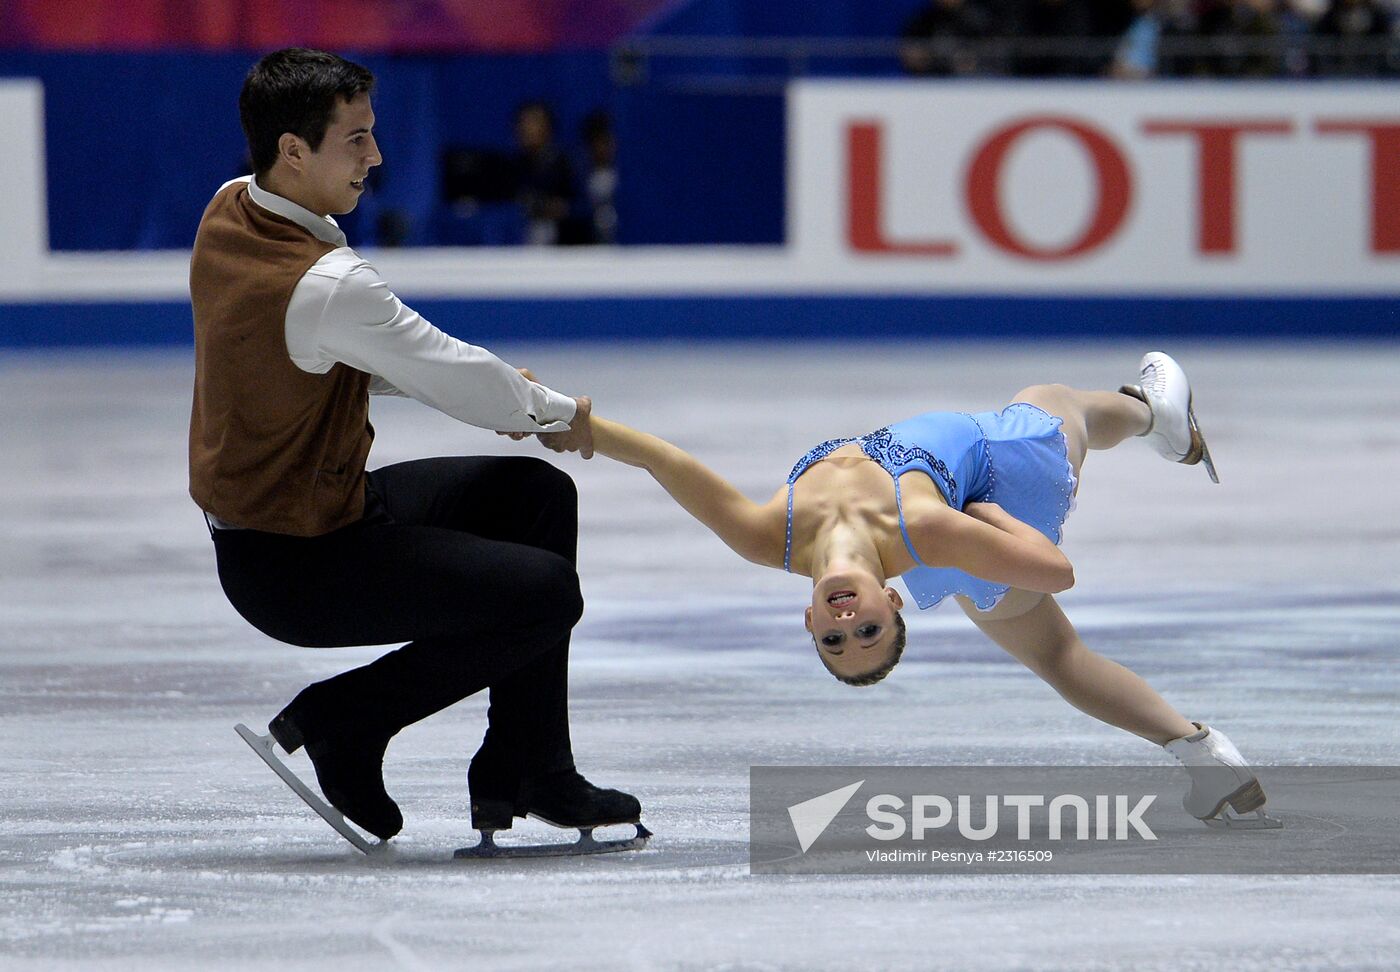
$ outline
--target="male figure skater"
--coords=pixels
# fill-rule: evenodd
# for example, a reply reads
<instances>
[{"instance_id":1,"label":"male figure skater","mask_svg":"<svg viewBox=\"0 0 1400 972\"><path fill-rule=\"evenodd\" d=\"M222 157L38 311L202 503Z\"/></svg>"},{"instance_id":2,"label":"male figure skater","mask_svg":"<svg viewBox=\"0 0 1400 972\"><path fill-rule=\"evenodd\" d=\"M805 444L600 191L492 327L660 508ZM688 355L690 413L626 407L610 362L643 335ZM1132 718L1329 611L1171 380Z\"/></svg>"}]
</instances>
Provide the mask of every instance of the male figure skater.
<instances>
[{"instance_id":1,"label":"male figure skater","mask_svg":"<svg viewBox=\"0 0 1400 972\"><path fill-rule=\"evenodd\" d=\"M409 642L372 663L307 687L271 721L270 734L288 753L305 746L326 799L350 820L384 840L401 830L403 816L383 787L382 762L389 741L399 729L489 687L488 729L468 772L473 826L489 834L528 812L563 827L638 821L641 806L631 795L590 785L575 769L568 733L567 678L569 635L583 608L575 567L576 493L570 477L536 458L465 457L426 459L365 471L373 433L367 417L371 392L411 396L467 423L496 431L538 433L552 449L591 455L590 401L553 392L483 349L450 338L400 302L372 266L350 248L331 215L353 211L380 156L375 139L371 72L330 53L291 48L265 56L248 73L238 103L255 173L222 186L202 216L190 268L197 366L190 436L190 493L209 519L222 588L241 615L270 637L298 645L324 647Z\"/></svg>"}]
</instances>

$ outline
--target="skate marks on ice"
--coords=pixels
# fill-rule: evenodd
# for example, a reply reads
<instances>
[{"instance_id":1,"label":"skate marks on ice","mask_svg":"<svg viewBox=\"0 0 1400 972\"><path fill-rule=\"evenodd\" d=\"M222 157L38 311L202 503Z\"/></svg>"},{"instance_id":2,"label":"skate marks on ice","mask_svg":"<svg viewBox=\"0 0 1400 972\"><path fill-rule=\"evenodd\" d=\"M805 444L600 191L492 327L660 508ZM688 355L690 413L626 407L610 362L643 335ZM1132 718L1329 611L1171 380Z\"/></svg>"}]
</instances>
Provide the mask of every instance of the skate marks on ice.
<instances>
[{"instance_id":1,"label":"skate marks on ice","mask_svg":"<svg viewBox=\"0 0 1400 972\"><path fill-rule=\"evenodd\" d=\"M198 828L172 829L169 823L149 827L141 840L133 827L86 832L63 832L29 840L23 854L0 855L21 866L6 876L13 880L33 868L61 881L71 878L92 893L117 888L164 889L188 900L191 895L210 903L226 894L253 888L311 889L322 886L361 885L390 893L415 875L456 887L458 881L528 879L529 875L585 881L625 880L628 873L649 875L647 880L667 880L666 875L690 874L686 881L706 880L705 874L730 880L748 873L748 841L740 836L715 836L709 821L665 811L654 814L663 833L635 852L591 855L527 855L498 859L453 860L453 848L462 844L466 819L409 817L409 832L362 853L344 843L302 809L284 813L229 816L209 815ZM521 821L501 843L535 846L554 837L558 830L533 821ZM633 833L635 824L596 828L600 840ZM0 902L14 882L0 879ZM744 794L734 793L735 805Z\"/></svg>"},{"instance_id":2,"label":"skate marks on ice","mask_svg":"<svg viewBox=\"0 0 1400 972\"><path fill-rule=\"evenodd\" d=\"M392 847L382 855L364 856L333 835L329 852L318 820L315 835L289 841L286 830L272 838L226 839L222 821L210 820L218 840L192 836L164 841L113 841L109 835L71 834L83 842L55 849L51 860L21 869L0 865L0 966L9 971L53 967L55 959L66 959L69 968L220 969L282 968L356 970L390 968L385 952L395 941L421 960L420 968L590 968L617 952L618 928L603 936L589 934L588 925L617 926L613 920L674 903L670 889L678 883L696 892L719 881L731 887L745 878L746 867L682 873L676 860L659 870L652 851L592 858L455 863L450 860L451 836Z\"/></svg>"}]
</instances>

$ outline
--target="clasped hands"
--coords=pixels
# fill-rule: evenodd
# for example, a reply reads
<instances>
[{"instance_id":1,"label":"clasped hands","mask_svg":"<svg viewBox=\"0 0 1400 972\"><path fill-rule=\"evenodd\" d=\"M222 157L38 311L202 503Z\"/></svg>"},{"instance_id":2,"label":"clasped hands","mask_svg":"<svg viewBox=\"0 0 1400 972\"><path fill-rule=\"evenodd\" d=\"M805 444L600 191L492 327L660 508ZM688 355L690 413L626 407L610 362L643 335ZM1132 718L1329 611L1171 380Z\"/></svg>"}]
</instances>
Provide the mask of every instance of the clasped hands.
<instances>
[{"instance_id":1,"label":"clasped hands","mask_svg":"<svg viewBox=\"0 0 1400 972\"><path fill-rule=\"evenodd\" d=\"M544 447L558 453L578 452L583 459L590 459L593 455L593 437L591 423L591 398L585 396L575 397L576 411L568 430L561 432L498 432L499 435L507 436L513 440L519 441L532 436L536 437ZM527 380L536 381L535 376L527 369L518 369Z\"/></svg>"}]
</instances>

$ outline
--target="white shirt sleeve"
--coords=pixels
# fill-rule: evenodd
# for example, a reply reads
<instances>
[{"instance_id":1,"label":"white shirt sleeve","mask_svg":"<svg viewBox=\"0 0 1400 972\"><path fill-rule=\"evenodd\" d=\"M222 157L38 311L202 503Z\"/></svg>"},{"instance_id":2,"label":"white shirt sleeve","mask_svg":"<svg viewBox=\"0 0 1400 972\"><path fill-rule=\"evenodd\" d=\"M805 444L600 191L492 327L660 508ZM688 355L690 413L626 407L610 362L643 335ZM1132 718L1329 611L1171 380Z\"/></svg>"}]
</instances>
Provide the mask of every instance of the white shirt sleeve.
<instances>
[{"instance_id":1,"label":"white shirt sleeve","mask_svg":"<svg viewBox=\"0 0 1400 972\"><path fill-rule=\"evenodd\" d=\"M322 374L339 362L372 375L371 392L412 397L466 423L497 431L550 432L567 430L576 410L575 400L521 376L517 370L483 348L462 342L437 329L396 297L372 265L344 246L324 256L298 283L288 307L285 326L288 354L299 369Z\"/></svg>"},{"instance_id":2,"label":"white shirt sleeve","mask_svg":"<svg viewBox=\"0 0 1400 972\"><path fill-rule=\"evenodd\" d=\"M410 397L404 392L394 386L382 377L377 375L371 375L371 378L368 390L370 395L384 395L402 397Z\"/></svg>"}]
</instances>

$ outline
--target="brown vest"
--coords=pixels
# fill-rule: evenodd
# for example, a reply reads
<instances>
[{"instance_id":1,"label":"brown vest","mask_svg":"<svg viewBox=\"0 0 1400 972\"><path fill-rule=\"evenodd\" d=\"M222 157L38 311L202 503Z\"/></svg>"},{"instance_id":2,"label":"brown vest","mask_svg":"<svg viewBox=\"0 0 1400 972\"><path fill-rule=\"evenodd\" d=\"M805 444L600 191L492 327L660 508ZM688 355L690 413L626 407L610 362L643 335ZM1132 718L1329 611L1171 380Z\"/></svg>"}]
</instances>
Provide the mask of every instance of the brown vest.
<instances>
[{"instance_id":1,"label":"brown vest","mask_svg":"<svg viewBox=\"0 0 1400 972\"><path fill-rule=\"evenodd\" d=\"M369 375L339 363L323 375L306 373L291 362L285 343L285 316L294 288L311 266L336 246L252 202L246 183L237 182L220 191L206 209L195 240L190 277L195 336L195 380L190 436L190 494L201 508L235 526L297 536L317 536L363 517L366 461L374 432L368 422Z\"/></svg>"}]
</instances>

